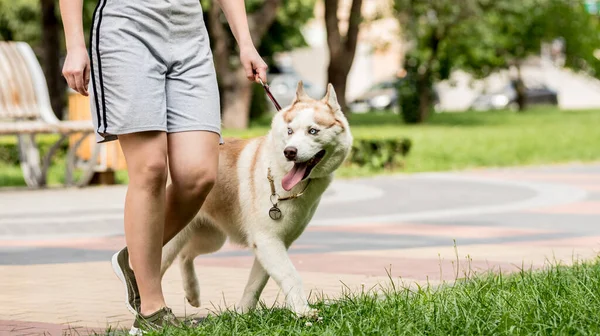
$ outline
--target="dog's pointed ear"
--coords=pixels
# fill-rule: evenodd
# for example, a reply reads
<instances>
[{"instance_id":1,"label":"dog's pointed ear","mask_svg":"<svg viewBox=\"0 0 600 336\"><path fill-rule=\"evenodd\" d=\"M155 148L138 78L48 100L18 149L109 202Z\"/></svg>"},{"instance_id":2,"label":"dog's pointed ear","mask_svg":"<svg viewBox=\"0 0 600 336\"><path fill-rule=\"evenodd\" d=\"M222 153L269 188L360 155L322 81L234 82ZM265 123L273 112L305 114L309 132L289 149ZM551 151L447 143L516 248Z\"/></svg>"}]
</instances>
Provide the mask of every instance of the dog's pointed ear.
<instances>
[{"instance_id":1,"label":"dog's pointed ear","mask_svg":"<svg viewBox=\"0 0 600 336\"><path fill-rule=\"evenodd\" d=\"M296 96L292 104L301 101L309 100L310 98L306 93L304 90L304 86L302 80L300 80L297 85Z\"/></svg>"},{"instance_id":2,"label":"dog's pointed ear","mask_svg":"<svg viewBox=\"0 0 600 336\"><path fill-rule=\"evenodd\" d=\"M333 110L337 112L340 108L336 93L332 84L330 82L327 87L326 95L323 97L322 102L323 102L329 105Z\"/></svg>"}]
</instances>

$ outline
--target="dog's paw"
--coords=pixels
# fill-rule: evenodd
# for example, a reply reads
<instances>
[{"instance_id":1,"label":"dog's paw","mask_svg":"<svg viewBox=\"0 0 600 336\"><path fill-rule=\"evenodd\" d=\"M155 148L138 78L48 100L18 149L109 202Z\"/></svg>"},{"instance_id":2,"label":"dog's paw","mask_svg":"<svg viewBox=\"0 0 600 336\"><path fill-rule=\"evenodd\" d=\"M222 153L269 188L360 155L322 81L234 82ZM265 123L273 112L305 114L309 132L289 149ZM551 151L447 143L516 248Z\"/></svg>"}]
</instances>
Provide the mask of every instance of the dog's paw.
<instances>
[{"instance_id":1,"label":"dog's paw","mask_svg":"<svg viewBox=\"0 0 600 336\"><path fill-rule=\"evenodd\" d=\"M200 299L197 297L193 298L186 296L186 298L189 304L192 306L197 308L200 307Z\"/></svg>"},{"instance_id":2,"label":"dog's paw","mask_svg":"<svg viewBox=\"0 0 600 336\"><path fill-rule=\"evenodd\" d=\"M255 309L256 309L257 301L255 300L248 300L242 299L235 307L234 309L236 313L241 314L245 314Z\"/></svg>"},{"instance_id":3,"label":"dog's paw","mask_svg":"<svg viewBox=\"0 0 600 336\"><path fill-rule=\"evenodd\" d=\"M251 308L243 306L236 306L234 309L234 311L238 314L244 314L248 313L251 309Z\"/></svg>"},{"instance_id":4,"label":"dog's paw","mask_svg":"<svg viewBox=\"0 0 600 336\"><path fill-rule=\"evenodd\" d=\"M308 306L306 306L301 309L295 311L296 316L299 317L304 318L313 319L317 320L319 318L318 313L320 312L316 309L312 308Z\"/></svg>"}]
</instances>

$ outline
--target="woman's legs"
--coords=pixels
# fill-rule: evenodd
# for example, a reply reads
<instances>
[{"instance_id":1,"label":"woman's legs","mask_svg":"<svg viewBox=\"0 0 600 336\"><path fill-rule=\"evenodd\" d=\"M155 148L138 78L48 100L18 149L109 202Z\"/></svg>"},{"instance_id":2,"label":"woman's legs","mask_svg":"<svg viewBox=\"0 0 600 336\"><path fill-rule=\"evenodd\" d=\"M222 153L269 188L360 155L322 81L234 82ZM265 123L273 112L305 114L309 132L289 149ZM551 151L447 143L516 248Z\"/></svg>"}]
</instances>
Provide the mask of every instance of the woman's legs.
<instances>
[{"instance_id":1,"label":"woman's legs","mask_svg":"<svg viewBox=\"0 0 600 336\"><path fill-rule=\"evenodd\" d=\"M162 292L160 271L162 246L175 236L197 213L213 185L217 174L219 134L209 132L193 131L168 134L161 132L148 132L120 135L119 139L127 162L130 180L125 205L125 232L131 265L134 270L141 299L141 312L144 316L150 314L166 306ZM166 190L167 166L168 154L172 183Z\"/></svg>"},{"instance_id":2,"label":"woman's legs","mask_svg":"<svg viewBox=\"0 0 600 336\"><path fill-rule=\"evenodd\" d=\"M218 134L211 132L192 131L188 132L169 133L168 140L169 168L172 182L167 189L166 216L164 230L163 244L167 243L193 219L200 209L216 180L218 165L218 148L220 138Z\"/></svg>"},{"instance_id":3,"label":"woman's legs","mask_svg":"<svg viewBox=\"0 0 600 336\"><path fill-rule=\"evenodd\" d=\"M132 134L120 135L119 140L127 163L129 178L129 183L125 203L125 236L130 258L130 262L135 273L141 301L141 313L145 315L150 314L165 306L161 285L160 268L165 215L167 168L167 135L163 132L141 132Z\"/></svg>"}]
</instances>

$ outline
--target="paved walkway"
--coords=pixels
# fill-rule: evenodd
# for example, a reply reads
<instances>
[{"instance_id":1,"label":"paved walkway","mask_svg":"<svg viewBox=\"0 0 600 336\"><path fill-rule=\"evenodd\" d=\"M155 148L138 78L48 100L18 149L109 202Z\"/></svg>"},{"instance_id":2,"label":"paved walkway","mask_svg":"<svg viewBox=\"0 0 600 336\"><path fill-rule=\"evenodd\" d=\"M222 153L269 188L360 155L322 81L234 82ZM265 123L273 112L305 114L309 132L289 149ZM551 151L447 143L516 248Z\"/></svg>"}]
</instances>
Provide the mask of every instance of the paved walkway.
<instances>
[{"instance_id":1,"label":"paved walkway","mask_svg":"<svg viewBox=\"0 0 600 336\"><path fill-rule=\"evenodd\" d=\"M327 193L313 222L291 250L292 259L315 298L321 295L336 296L347 286L354 290L389 283L388 271L394 279L406 283L451 281L466 272L492 269L507 271L530 266L539 267L549 260L560 260L567 263L576 258L593 258L600 246L600 164L520 169L484 170L459 173L423 174L337 181ZM103 331L107 326L129 328L132 318L123 304L123 288L112 272L109 261L111 254L123 246L122 207L125 191L124 187L99 187L80 190L0 190L0 335L69 334L84 334L89 330ZM235 304L241 295L252 259L249 253L229 245L223 251L196 259L202 292L202 306L199 310L185 304L177 264L167 272L164 282L167 301L178 315L202 315ZM271 280L262 296L266 304L281 302L281 294Z\"/></svg>"}]
</instances>

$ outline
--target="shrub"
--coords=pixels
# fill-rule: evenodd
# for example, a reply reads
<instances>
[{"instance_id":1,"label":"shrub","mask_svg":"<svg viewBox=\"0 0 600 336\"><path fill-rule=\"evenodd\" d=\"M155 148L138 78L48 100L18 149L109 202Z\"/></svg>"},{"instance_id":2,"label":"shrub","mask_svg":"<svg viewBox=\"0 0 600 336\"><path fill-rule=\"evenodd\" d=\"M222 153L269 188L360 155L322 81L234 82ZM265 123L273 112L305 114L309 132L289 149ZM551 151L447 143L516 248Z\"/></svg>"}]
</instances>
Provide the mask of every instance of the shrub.
<instances>
[{"instance_id":1,"label":"shrub","mask_svg":"<svg viewBox=\"0 0 600 336\"><path fill-rule=\"evenodd\" d=\"M17 139L14 135L10 137L0 137L0 163L3 163L7 165L19 165L19 152L17 144ZM58 137L54 135L40 135L36 137L36 142L42 156L47 153L49 149L58 139ZM65 157L68 149L68 141L64 141L61 146L52 159L53 163Z\"/></svg>"},{"instance_id":2,"label":"shrub","mask_svg":"<svg viewBox=\"0 0 600 336\"><path fill-rule=\"evenodd\" d=\"M346 166L351 167L359 167L364 168L368 171L376 172L386 170L396 170L404 167L404 159L411 149L412 143L411 139L392 136L380 137L372 137L364 135L355 138L350 156L346 162ZM0 139L0 163L15 166L19 165L19 157L16 137L5 137ZM56 136L51 136L43 135L36 138L41 153L43 156L57 139ZM53 163L60 162L66 155L68 147L68 143L66 140L53 158Z\"/></svg>"},{"instance_id":3,"label":"shrub","mask_svg":"<svg viewBox=\"0 0 600 336\"><path fill-rule=\"evenodd\" d=\"M425 122L428 116L432 115L435 97L432 74L422 73L424 70L420 56L416 54L409 54L405 65L406 73L405 77L399 81L398 88L398 99L400 111L403 119L406 124L412 124ZM428 102L427 111L421 111L421 102L425 97Z\"/></svg>"},{"instance_id":4,"label":"shrub","mask_svg":"<svg viewBox=\"0 0 600 336\"><path fill-rule=\"evenodd\" d=\"M351 165L357 165L361 167L365 167L372 170L396 169L404 166L404 158L410 151L412 143L408 138L359 138L354 140L352 151L347 162Z\"/></svg>"},{"instance_id":5,"label":"shrub","mask_svg":"<svg viewBox=\"0 0 600 336\"><path fill-rule=\"evenodd\" d=\"M400 112L403 119L405 123L410 124L419 123L419 102L420 102L418 94L416 87L416 82L410 77L404 80L400 83L398 88L399 106Z\"/></svg>"}]
</instances>

